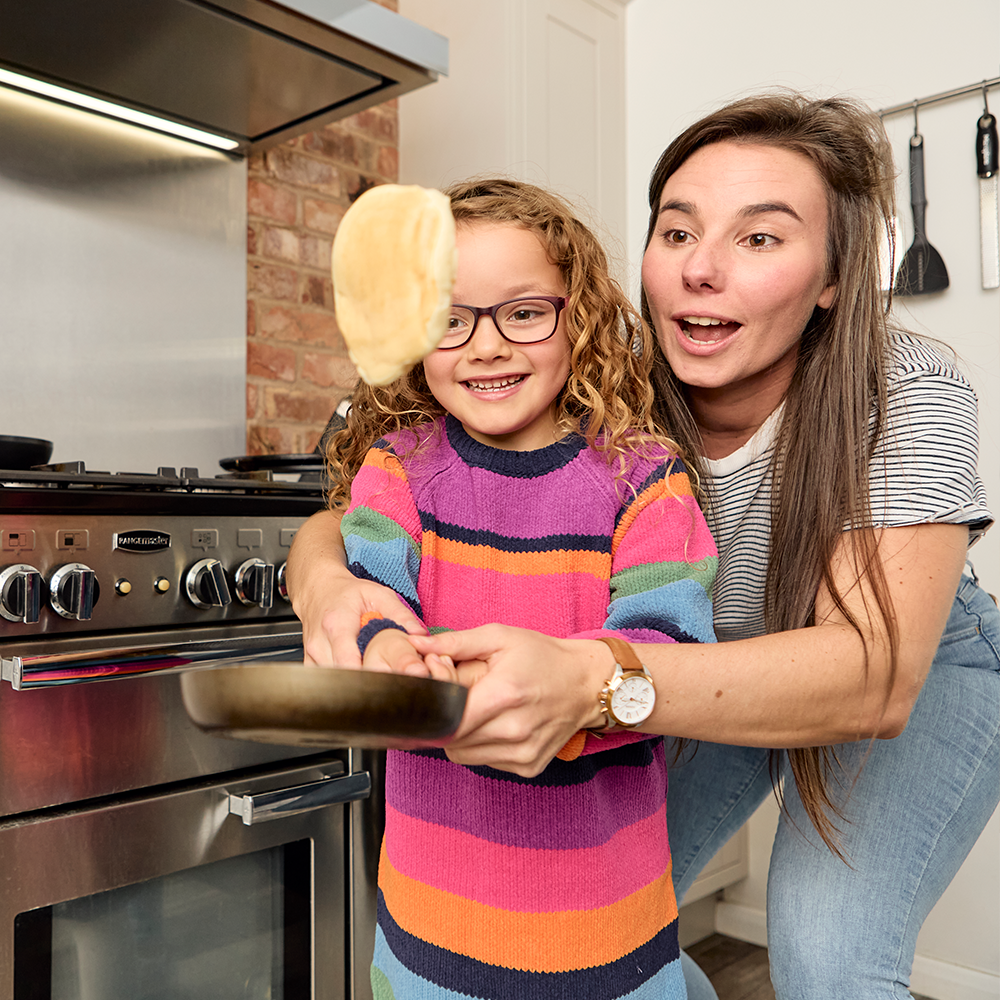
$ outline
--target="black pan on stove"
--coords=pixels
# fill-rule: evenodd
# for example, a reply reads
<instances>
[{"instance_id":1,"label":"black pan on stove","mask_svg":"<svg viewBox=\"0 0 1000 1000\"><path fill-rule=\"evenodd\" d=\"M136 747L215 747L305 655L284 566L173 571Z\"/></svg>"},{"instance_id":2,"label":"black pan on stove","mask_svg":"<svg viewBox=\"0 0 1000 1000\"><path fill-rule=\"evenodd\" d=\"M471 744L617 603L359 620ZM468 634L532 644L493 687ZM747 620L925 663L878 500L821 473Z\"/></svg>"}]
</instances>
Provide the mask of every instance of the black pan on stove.
<instances>
[{"instance_id":1,"label":"black pan on stove","mask_svg":"<svg viewBox=\"0 0 1000 1000\"><path fill-rule=\"evenodd\" d=\"M304 453L248 455L221 459L219 465L228 472L249 473L264 471L288 474L301 474L311 480L320 480L323 476L325 464L325 446L330 435L346 425L346 421L340 413L334 411L313 453Z\"/></svg>"},{"instance_id":2,"label":"black pan on stove","mask_svg":"<svg viewBox=\"0 0 1000 1000\"><path fill-rule=\"evenodd\" d=\"M314 473L321 473L324 466L324 457L316 452L307 453L248 455L221 459L219 465L227 471L244 473L264 471L293 474Z\"/></svg>"},{"instance_id":3,"label":"black pan on stove","mask_svg":"<svg viewBox=\"0 0 1000 1000\"><path fill-rule=\"evenodd\" d=\"M49 460L53 450L53 442L47 440L34 438L8 435L0 435L0 468L14 470L27 470L37 465L45 465Z\"/></svg>"}]
</instances>

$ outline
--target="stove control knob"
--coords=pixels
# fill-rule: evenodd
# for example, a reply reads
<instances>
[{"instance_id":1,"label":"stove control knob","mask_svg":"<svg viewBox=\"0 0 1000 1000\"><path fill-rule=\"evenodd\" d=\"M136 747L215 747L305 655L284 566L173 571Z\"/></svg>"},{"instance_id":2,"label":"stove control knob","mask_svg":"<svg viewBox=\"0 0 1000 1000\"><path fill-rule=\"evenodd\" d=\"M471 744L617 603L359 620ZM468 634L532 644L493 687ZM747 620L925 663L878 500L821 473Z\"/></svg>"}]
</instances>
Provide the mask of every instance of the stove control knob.
<instances>
[{"instance_id":1,"label":"stove control knob","mask_svg":"<svg viewBox=\"0 0 1000 1000\"><path fill-rule=\"evenodd\" d=\"M287 587L286 578L286 563L282 563L277 572L277 590L280 597L286 602L290 602L290 598Z\"/></svg>"},{"instance_id":2,"label":"stove control knob","mask_svg":"<svg viewBox=\"0 0 1000 1000\"><path fill-rule=\"evenodd\" d=\"M232 600L222 564L217 559L205 558L194 564L187 572L185 579L185 587L187 595L193 604L200 608L225 607L231 604Z\"/></svg>"},{"instance_id":3,"label":"stove control knob","mask_svg":"<svg viewBox=\"0 0 1000 1000\"><path fill-rule=\"evenodd\" d=\"M235 571L235 588L238 599L246 606L256 605L265 610L272 608L275 579L275 566L257 558L252 558L243 562Z\"/></svg>"},{"instance_id":4,"label":"stove control knob","mask_svg":"<svg viewBox=\"0 0 1000 1000\"><path fill-rule=\"evenodd\" d=\"M90 620L99 594L95 572L83 563L70 563L56 569L49 581L50 602L53 609L64 618L85 621Z\"/></svg>"},{"instance_id":5,"label":"stove control knob","mask_svg":"<svg viewBox=\"0 0 1000 1000\"><path fill-rule=\"evenodd\" d=\"M32 566L25 564L16 564L5 567L0 573L0 614L7 620L32 624L39 622L42 584L41 574Z\"/></svg>"}]
</instances>

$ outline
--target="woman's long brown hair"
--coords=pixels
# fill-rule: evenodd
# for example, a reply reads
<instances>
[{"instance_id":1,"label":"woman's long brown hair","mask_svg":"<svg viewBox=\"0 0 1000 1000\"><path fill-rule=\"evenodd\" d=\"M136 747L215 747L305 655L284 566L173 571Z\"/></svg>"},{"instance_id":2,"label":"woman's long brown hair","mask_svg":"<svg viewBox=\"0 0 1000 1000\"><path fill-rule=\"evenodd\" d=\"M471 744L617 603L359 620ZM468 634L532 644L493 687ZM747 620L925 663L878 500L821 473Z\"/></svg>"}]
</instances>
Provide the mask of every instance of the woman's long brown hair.
<instances>
[{"instance_id":1,"label":"woman's long brown hair","mask_svg":"<svg viewBox=\"0 0 1000 1000\"><path fill-rule=\"evenodd\" d=\"M879 245L886 236L893 248L891 221L894 209L894 171L891 150L879 117L859 103L843 99L812 100L794 93L771 93L741 99L701 119L672 142L656 165L649 186L650 219L646 246L653 236L661 194L668 178L698 149L721 141L780 147L810 158L826 186L828 205L827 284L837 283L836 295L829 311L816 308L803 334L794 374L786 395L772 466L772 528L764 603L767 632L799 629L815 624L815 598L821 584L864 644L866 669L873 626L883 626L888 642L892 677L898 664L898 628L877 547L870 506L869 465L885 422L890 330L880 288ZM804 808L824 841L837 853L837 810L828 793L828 782L839 777L830 747L787 750L788 761ZM701 476L709 507L712 503L711 482L701 461L701 435L688 404L684 385L676 378L657 343L652 374L657 391L657 416ZM864 622L851 612L835 582L832 567L834 552L847 537L858 580L865 580L873 601ZM781 751L772 751L772 775L776 784ZM643 292L642 314L651 323L650 308ZM859 740L875 735L858 732Z\"/></svg>"},{"instance_id":2,"label":"woman's long brown hair","mask_svg":"<svg viewBox=\"0 0 1000 1000\"><path fill-rule=\"evenodd\" d=\"M610 274L607 257L598 239L561 198L536 186L509 179L491 178L459 183L446 190L457 226L479 224L515 225L537 235L550 261L559 269L568 293L565 326L571 350L571 373L558 401L557 420L562 432L581 431L593 446L623 473L630 455L654 439L675 450L676 446L659 431L652 416L654 402L650 376L653 337ZM348 499L350 483L372 445L383 435L429 421L445 412L428 388L421 363L387 386L375 387L359 382L353 393L346 427L332 436L326 451L332 487L329 497L331 508L343 507Z\"/></svg>"}]
</instances>

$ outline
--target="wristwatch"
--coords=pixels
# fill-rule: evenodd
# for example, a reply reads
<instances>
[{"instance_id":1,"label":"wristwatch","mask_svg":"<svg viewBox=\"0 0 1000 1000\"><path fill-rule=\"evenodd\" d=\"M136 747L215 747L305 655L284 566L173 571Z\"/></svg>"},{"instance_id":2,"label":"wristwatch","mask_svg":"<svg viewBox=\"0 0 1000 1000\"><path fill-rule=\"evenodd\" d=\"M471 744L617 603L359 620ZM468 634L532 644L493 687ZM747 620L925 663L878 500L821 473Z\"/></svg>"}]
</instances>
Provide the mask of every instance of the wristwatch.
<instances>
[{"instance_id":1,"label":"wristwatch","mask_svg":"<svg viewBox=\"0 0 1000 1000\"><path fill-rule=\"evenodd\" d=\"M606 643L612 650L616 661L614 674L606 683L599 695L599 703L606 720L605 731L619 727L627 729L636 728L648 719L653 710L655 702L655 687L651 675L635 654L630 644L616 637L602 637L598 640Z\"/></svg>"}]
</instances>

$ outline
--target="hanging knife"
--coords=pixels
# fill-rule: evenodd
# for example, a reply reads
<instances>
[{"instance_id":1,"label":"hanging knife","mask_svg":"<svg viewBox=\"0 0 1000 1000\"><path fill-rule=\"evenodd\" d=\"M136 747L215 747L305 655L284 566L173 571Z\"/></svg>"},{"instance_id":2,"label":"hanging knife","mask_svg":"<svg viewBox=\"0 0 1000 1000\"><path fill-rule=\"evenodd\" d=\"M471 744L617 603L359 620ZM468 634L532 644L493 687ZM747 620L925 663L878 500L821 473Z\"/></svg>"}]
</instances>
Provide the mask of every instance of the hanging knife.
<instances>
[{"instance_id":1,"label":"hanging knife","mask_svg":"<svg viewBox=\"0 0 1000 1000\"><path fill-rule=\"evenodd\" d=\"M1000 287L1000 231L998 227L998 137L995 117L987 111L978 120L976 144L977 171L980 185L981 263L982 273L982 288L989 289Z\"/></svg>"}]
</instances>

